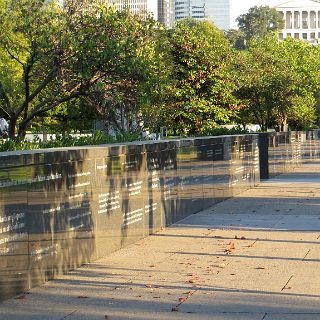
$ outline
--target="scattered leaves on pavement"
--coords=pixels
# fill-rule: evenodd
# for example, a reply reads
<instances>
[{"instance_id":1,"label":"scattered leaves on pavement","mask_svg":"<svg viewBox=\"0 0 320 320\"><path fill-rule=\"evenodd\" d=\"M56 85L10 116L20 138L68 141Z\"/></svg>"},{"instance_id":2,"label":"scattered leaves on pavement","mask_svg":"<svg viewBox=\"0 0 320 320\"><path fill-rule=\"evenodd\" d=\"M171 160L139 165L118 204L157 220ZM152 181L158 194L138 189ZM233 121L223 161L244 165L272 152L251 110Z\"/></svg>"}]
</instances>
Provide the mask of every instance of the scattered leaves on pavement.
<instances>
[{"instance_id":1,"label":"scattered leaves on pavement","mask_svg":"<svg viewBox=\"0 0 320 320\"><path fill-rule=\"evenodd\" d=\"M229 242L228 246L227 247L224 251L226 254L231 254L234 249L235 251L235 246L233 242Z\"/></svg>"}]
</instances>

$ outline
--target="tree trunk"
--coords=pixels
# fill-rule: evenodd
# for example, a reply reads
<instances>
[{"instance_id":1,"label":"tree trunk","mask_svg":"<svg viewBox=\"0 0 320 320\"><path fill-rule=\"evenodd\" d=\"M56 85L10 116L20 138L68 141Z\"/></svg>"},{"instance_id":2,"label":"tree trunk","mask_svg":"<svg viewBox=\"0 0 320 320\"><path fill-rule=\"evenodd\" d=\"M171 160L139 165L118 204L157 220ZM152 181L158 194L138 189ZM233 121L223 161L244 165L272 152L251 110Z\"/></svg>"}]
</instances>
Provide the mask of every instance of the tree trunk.
<instances>
[{"instance_id":1,"label":"tree trunk","mask_svg":"<svg viewBox=\"0 0 320 320\"><path fill-rule=\"evenodd\" d=\"M16 127L17 119L16 115L12 115L11 113L10 117L9 130L8 135L10 139L15 140Z\"/></svg>"},{"instance_id":2,"label":"tree trunk","mask_svg":"<svg viewBox=\"0 0 320 320\"><path fill-rule=\"evenodd\" d=\"M24 138L26 134L26 130L27 124L26 122L22 122L19 127L18 130L17 134L17 138L20 140Z\"/></svg>"}]
</instances>

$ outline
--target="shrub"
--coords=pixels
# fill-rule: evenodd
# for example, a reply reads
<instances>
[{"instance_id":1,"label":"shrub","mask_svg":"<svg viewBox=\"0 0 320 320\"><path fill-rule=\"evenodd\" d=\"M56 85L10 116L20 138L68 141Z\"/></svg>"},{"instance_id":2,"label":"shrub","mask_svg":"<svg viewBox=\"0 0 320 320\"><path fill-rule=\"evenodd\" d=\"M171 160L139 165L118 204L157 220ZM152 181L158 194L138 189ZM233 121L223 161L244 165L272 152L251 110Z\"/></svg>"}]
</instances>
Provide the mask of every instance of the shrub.
<instances>
[{"instance_id":1,"label":"shrub","mask_svg":"<svg viewBox=\"0 0 320 320\"><path fill-rule=\"evenodd\" d=\"M0 145L0 152L8 151L23 150L28 150L50 148L71 147L76 146L95 145L134 141L140 140L140 136L137 134L132 134L120 135L115 138L100 131L96 131L93 135L87 136L74 137L70 135L57 135L55 139L51 139L45 142L38 138L31 142L26 140L16 141L10 139L3 141Z\"/></svg>"}]
</instances>

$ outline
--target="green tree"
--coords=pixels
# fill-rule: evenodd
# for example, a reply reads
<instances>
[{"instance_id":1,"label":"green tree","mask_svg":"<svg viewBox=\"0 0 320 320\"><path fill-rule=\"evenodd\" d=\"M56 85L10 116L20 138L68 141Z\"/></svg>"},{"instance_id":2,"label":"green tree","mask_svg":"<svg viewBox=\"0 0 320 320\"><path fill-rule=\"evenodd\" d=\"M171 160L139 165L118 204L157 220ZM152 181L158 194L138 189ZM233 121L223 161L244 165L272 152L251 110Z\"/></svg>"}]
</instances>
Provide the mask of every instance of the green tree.
<instances>
[{"instance_id":1,"label":"green tree","mask_svg":"<svg viewBox=\"0 0 320 320\"><path fill-rule=\"evenodd\" d=\"M163 41L166 41L165 32L161 25L150 18L146 19L142 19L127 12L118 12L124 18L121 25L114 20L109 19L105 25L115 23L113 27L119 34L118 41L125 43L121 49L125 52L119 52L119 57L126 55L126 63L123 67L123 72L113 73L111 77L101 77L94 88L93 94L84 98L90 103L96 106L98 112L108 127L121 134L135 132L142 130L146 127L151 127L155 122L156 118L149 119L149 114L154 114L154 110L159 106L167 93L170 66L166 57L167 53ZM104 39L109 37L108 33L101 32L96 35L98 39L93 39L94 42L104 41ZM101 30L107 30L101 26Z\"/></svg>"},{"instance_id":2,"label":"green tree","mask_svg":"<svg viewBox=\"0 0 320 320\"><path fill-rule=\"evenodd\" d=\"M275 36L268 36L261 39L251 41L249 48L245 51L239 52L237 62L235 65L235 73L238 84L238 88L235 93L244 107L243 114L239 113L239 117L243 116L259 124L264 131L268 128L272 127L282 131L288 123L294 128L301 128L311 124L315 121L316 110L315 105L316 99L316 95L319 90L319 80L313 68L319 64L318 49L293 39L287 41L279 42Z\"/></svg>"},{"instance_id":3,"label":"green tree","mask_svg":"<svg viewBox=\"0 0 320 320\"><path fill-rule=\"evenodd\" d=\"M276 9L265 6L255 6L249 9L248 13L240 15L237 19L239 30L243 32L245 36L246 41L249 42L253 38L261 38L265 37L268 33L277 31L283 29L284 25L284 21L282 15Z\"/></svg>"},{"instance_id":4,"label":"green tree","mask_svg":"<svg viewBox=\"0 0 320 320\"><path fill-rule=\"evenodd\" d=\"M295 74L298 79L298 85L295 87L296 97L292 106L287 115L287 121L292 129L300 129L308 127L315 123L318 112L320 102L319 98L320 86L320 80L318 72L320 68L320 48L317 46L312 46L305 42L291 38L286 38L285 40L279 43L279 53L287 63L287 70L290 72Z\"/></svg>"},{"instance_id":5,"label":"green tree","mask_svg":"<svg viewBox=\"0 0 320 320\"><path fill-rule=\"evenodd\" d=\"M244 32L238 29L231 29L226 32L226 37L229 41L233 48L238 50L242 50L246 49L246 38Z\"/></svg>"},{"instance_id":6,"label":"green tree","mask_svg":"<svg viewBox=\"0 0 320 320\"><path fill-rule=\"evenodd\" d=\"M227 68L231 58L231 51L230 46L223 33L219 30L210 22L202 22L191 20L186 20L178 22L174 29L168 31L169 42L174 69L172 76L173 81L172 90L172 94L169 100L163 108L163 112L164 122L177 133L199 134L206 128L216 127L218 123L223 123L229 120L230 111L229 106L233 103L232 88L232 82L229 81Z\"/></svg>"},{"instance_id":7,"label":"green tree","mask_svg":"<svg viewBox=\"0 0 320 320\"><path fill-rule=\"evenodd\" d=\"M44 131L46 132L53 133L66 134L76 132L84 132L93 130L94 123L99 117L95 108L93 108L91 104L86 103L85 99L74 99L59 105L55 108L48 111L44 114L40 116L35 118L32 122L32 128L29 128L34 132L40 132Z\"/></svg>"},{"instance_id":8,"label":"green tree","mask_svg":"<svg viewBox=\"0 0 320 320\"><path fill-rule=\"evenodd\" d=\"M32 122L60 105L79 97L86 98L111 96L114 91L125 83L130 84L132 97L137 96L136 89L148 85L152 74L156 74L159 63L156 62L159 55L152 38L156 23L151 19L144 20L125 12L118 12L104 4L100 6L94 2L89 4L80 1L66 0L63 9L53 1L49 2L42 0L0 0L0 107L10 121L10 138L23 137L28 127Z\"/></svg>"}]
</instances>

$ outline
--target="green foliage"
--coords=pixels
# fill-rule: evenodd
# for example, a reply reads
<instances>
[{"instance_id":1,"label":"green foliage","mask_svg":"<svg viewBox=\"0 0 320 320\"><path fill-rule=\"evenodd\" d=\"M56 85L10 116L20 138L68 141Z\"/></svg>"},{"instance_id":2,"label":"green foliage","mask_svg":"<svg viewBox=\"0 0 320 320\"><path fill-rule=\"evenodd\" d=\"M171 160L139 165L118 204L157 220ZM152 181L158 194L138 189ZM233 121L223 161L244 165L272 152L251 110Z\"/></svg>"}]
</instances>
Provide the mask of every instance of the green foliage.
<instances>
[{"instance_id":1,"label":"green foliage","mask_svg":"<svg viewBox=\"0 0 320 320\"><path fill-rule=\"evenodd\" d=\"M231 135L248 134L249 132L249 131L244 129L239 126L237 126L230 129L222 127L218 127L210 129L208 128L204 129L202 133L203 136L216 136L227 135Z\"/></svg>"},{"instance_id":2,"label":"green foliage","mask_svg":"<svg viewBox=\"0 0 320 320\"><path fill-rule=\"evenodd\" d=\"M225 35L228 40L233 48L238 50L242 50L246 49L246 43L247 43L245 34L244 33L244 32L238 29L231 29L227 31Z\"/></svg>"},{"instance_id":3,"label":"green foliage","mask_svg":"<svg viewBox=\"0 0 320 320\"><path fill-rule=\"evenodd\" d=\"M237 19L239 30L242 31L245 36L246 41L249 42L252 38L258 39L267 36L270 32L274 32L283 29L284 25L284 21L282 15L276 9L265 6L261 6L259 7L255 6L249 9L248 13L240 15Z\"/></svg>"},{"instance_id":4,"label":"green foliage","mask_svg":"<svg viewBox=\"0 0 320 320\"><path fill-rule=\"evenodd\" d=\"M292 51L292 43L288 47L286 42L279 43L275 37L266 37L258 40L251 41L250 47L245 51L239 52L237 62L235 66L238 87L236 94L240 101L241 108L239 114L240 117L246 116L254 122L259 124L264 131L271 127L277 127L280 129L287 124L291 117L296 117L297 112L293 112L293 108L298 109L301 104L297 101L308 100L308 108L309 112L314 106L311 98L305 99L312 86L303 80L305 76L309 71L299 69L300 62L299 62L295 52ZM311 112L309 120L315 119Z\"/></svg>"},{"instance_id":5,"label":"green foliage","mask_svg":"<svg viewBox=\"0 0 320 320\"><path fill-rule=\"evenodd\" d=\"M290 38L278 43L275 32L283 27L283 19L277 11L268 7L254 7L238 18L240 30L230 30L225 34L208 21L183 20L178 22L173 29L167 30L151 18L142 18L127 11L118 12L100 1L65 0L63 8L57 5L57 1L33 0L0 0L0 115L10 121L10 139L1 146L9 149L22 148L66 146L113 142L112 138L96 136L76 139L66 136L69 132L90 130L95 119L102 120L119 135L116 141L128 141L139 138L140 131L148 129L152 132L159 132L159 128L165 126L174 135L199 135L224 132L220 125L232 122L245 126L250 123L257 123L265 130L270 127L280 130L287 124L293 129L312 126L319 119L320 101L320 46L313 46ZM63 134L54 141L29 143L22 141L27 129Z\"/></svg>"},{"instance_id":6,"label":"green foliage","mask_svg":"<svg viewBox=\"0 0 320 320\"><path fill-rule=\"evenodd\" d=\"M35 139L35 141L19 140L15 140L9 139L1 143L0 144L0 152L8 151L21 150L28 150L39 149L52 148L69 147L91 145L98 145L114 143L134 141L140 140L139 136L135 134L130 134L118 136L114 138L101 132L102 131L97 131L92 135L73 137L70 135L57 135L55 139L51 139L46 142L44 142L39 139Z\"/></svg>"},{"instance_id":7,"label":"green foliage","mask_svg":"<svg viewBox=\"0 0 320 320\"><path fill-rule=\"evenodd\" d=\"M119 116L128 118L127 124L133 123L141 105L159 102L161 95L161 85L166 76L163 60L164 53L161 49L158 35L162 32L160 26L152 19L143 19L124 11L120 13L106 4L93 3L88 6L82 5L85 1L65 1L62 9L54 1L46 2L42 0L5 0L0 3L0 28L2 32L0 39L0 109L6 113L6 118L10 120L10 138L21 139L32 122L49 115L57 113L69 115L73 112L66 112L67 103L81 97L108 120L119 124L115 118Z\"/></svg>"},{"instance_id":8,"label":"green foliage","mask_svg":"<svg viewBox=\"0 0 320 320\"><path fill-rule=\"evenodd\" d=\"M49 133L53 133L62 134L74 132L89 132L92 130L94 122L98 117L96 110L93 106L88 104L85 100L81 99L75 99L64 103L47 112L42 116L36 117L32 123L32 128L30 128L31 131L36 133L45 131Z\"/></svg>"},{"instance_id":9,"label":"green foliage","mask_svg":"<svg viewBox=\"0 0 320 320\"><path fill-rule=\"evenodd\" d=\"M176 133L183 134L199 134L205 126L213 127L220 123L228 121L230 113L229 106L233 103L232 88L232 84L228 78L227 66L230 62L231 56L231 52L230 47L223 33L219 30L210 22L202 22L191 20L184 20L177 23L175 28L169 31L169 40L174 69L172 76L173 82L170 99L162 108L164 123Z\"/></svg>"}]
</instances>

